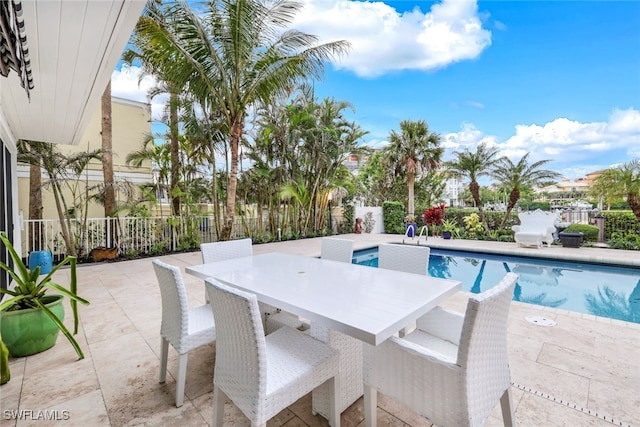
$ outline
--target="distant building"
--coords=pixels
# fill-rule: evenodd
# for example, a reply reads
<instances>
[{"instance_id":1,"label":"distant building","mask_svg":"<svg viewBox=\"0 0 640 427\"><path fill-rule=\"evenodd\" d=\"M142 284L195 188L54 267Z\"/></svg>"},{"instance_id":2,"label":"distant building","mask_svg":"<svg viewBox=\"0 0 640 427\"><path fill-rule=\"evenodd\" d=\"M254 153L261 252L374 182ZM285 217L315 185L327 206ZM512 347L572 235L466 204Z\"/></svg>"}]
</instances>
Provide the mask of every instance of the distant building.
<instances>
[{"instance_id":1,"label":"distant building","mask_svg":"<svg viewBox=\"0 0 640 427\"><path fill-rule=\"evenodd\" d=\"M601 174L607 170L603 169L586 174L586 178L587 182L590 187L593 186L596 180Z\"/></svg>"},{"instance_id":2,"label":"distant building","mask_svg":"<svg viewBox=\"0 0 640 427\"><path fill-rule=\"evenodd\" d=\"M343 162L344 166L353 174L357 174L360 166L366 163L367 159L368 159L368 155L364 154L352 154L354 153L348 155L347 160Z\"/></svg>"},{"instance_id":3,"label":"distant building","mask_svg":"<svg viewBox=\"0 0 640 427\"><path fill-rule=\"evenodd\" d=\"M443 196L445 204L450 207L464 207L464 200L462 200L462 192L466 189L466 185L459 177L453 177L446 180L445 193Z\"/></svg>"}]
</instances>

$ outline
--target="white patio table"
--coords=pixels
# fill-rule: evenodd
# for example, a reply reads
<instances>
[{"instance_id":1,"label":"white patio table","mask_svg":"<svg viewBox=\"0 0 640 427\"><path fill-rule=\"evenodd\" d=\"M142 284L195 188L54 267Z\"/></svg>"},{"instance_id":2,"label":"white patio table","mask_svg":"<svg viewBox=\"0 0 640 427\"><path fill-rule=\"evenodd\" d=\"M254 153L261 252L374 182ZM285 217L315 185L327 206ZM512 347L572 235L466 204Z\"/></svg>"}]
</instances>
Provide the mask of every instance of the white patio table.
<instances>
[{"instance_id":1,"label":"white patio table","mask_svg":"<svg viewBox=\"0 0 640 427\"><path fill-rule=\"evenodd\" d=\"M310 334L332 345L340 351L341 388L340 411L344 410L362 395L362 343L378 345L455 293L462 287L458 281L326 260L306 256L278 253L269 253L260 255L186 267L186 272L201 278L212 277L257 295L258 300L311 320ZM321 388L313 392L313 411L329 418L328 391Z\"/></svg>"}]
</instances>

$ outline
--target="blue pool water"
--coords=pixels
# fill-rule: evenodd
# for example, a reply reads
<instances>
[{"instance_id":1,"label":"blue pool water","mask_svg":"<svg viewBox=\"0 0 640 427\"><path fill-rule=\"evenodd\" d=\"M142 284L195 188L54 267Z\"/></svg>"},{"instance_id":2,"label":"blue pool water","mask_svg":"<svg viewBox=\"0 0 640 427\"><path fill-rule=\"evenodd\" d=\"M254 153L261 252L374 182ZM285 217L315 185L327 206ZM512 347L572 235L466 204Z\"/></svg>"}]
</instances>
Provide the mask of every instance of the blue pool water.
<instances>
[{"instance_id":1,"label":"blue pool water","mask_svg":"<svg viewBox=\"0 0 640 427\"><path fill-rule=\"evenodd\" d=\"M516 272L519 276L513 300L544 306L562 309L632 322L640 323L640 269L595 264L558 261L435 249L431 249L428 271L430 276L460 280L463 284L463 289L475 293L479 293L497 284L507 271ZM354 252L353 263L378 267L378 248Z\"/></svg>"}]
</instances>

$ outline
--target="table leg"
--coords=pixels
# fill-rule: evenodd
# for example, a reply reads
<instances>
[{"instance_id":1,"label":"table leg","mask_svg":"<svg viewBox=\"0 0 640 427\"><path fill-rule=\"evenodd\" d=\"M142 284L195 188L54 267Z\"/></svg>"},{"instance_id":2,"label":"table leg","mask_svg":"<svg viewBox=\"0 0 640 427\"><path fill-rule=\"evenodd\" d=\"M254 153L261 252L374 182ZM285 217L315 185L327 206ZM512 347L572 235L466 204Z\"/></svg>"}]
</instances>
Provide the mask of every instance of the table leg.
<instances>
[{"instance_id":1,"label":"table leg","mask_svg":"<svg viewBox=\"0 0 640 427\"><path fill-rule=\"evenodd\" d=\"M311 326L309 332L311 336L324 342L339 351L339 371L340 393L338 410L340 414L363 395L363 343L359 340L338 332L323 327L311 322ZM313 390L312 397L312 404L313 412L319 414L330 420L330 388L325 384Z\"/></svg>"}]
</instances>

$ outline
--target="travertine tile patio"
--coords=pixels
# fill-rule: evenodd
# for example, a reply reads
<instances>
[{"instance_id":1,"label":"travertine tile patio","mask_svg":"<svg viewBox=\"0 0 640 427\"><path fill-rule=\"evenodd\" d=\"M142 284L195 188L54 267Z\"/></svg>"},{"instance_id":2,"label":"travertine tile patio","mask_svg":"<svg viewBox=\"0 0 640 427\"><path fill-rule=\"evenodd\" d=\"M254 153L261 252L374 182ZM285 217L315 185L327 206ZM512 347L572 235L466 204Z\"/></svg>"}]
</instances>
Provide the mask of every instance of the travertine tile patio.
<instances>
[{"instance_id":1,"label":"travertine tile patio","mask_svg":"<svg viewBox=\"0 0 640 427\"><path fill-rule=\"evenodd\" d=\"M10 360L12 380L0 388L2 426L41 426L62 424L83 426L172 425L209 426L212 418L212 379L216 345L206 346L190 354L184 407L174 407L175 380L170 375L166 384L158 384L160 339L158 335L161 313L159 289L149 259L84 265L78 269L82 296L92 301L90 306L81 308L81 327L78 338L87 358L78 362L72 348L62 336L54 348L38 355ZM510 312L509 343L516 422L522 426L581 426L640 425L640 325L514 302ZM538 249L515 248L514 244L457 240L447 241L429 238L428 245L500 253L518 253L568 259L605 260L640 267L640 256L635 252L588 248L570 249L558 247ZM326 426L325 419L312 415L310 396L306 396L269 422L269 426ZM430 426L429 422L389 399L379 396L379 426ZM253 246L255 253L279 251L315 256L320 253L320 238ZM342 414L342 426L363 426L363 403L361 398ZM399 235L347 235L355 240L357 249L373 246L382 241L400 242ZM204 304L203 282L184 274L191 304ZM200 252L163 256L164 261L183 267L200 263ZM249 426L245 417L229 402L225 411L226 426ZM543 327L525 321L527 315L539 315L556 320L556 327ZM445 303L452 308L463 311L467 295L462 291ZM486 425L503 425L498 406ZM176 371L176 353L170 350L169 370ZM52 416L59 420L42 420Z\"/></svg>"}]
</instances>

